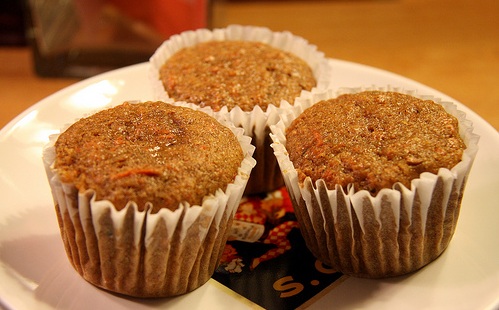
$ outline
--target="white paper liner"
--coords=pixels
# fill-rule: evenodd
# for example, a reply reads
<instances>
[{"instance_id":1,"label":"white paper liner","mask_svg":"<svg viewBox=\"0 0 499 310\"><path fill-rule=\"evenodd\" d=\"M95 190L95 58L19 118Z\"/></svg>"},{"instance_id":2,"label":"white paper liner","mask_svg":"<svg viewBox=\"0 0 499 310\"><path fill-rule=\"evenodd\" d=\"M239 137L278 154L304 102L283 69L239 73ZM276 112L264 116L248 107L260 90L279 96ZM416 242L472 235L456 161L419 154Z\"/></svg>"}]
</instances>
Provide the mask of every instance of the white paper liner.
<instances>
[{"instance_id":1,"label":"white paper liner","mask_svg":"<svg viewBox=\"0 0 499 310\"><path fill-rule=\"evenodd\" d=\"M472 123L465 118L465 113L458 111L455 105L429 95L419 95L416 91L389 87L353 88L304 93L295 102L293 107L286 103L280 111L280 121L271 127L272 146L294 205L307 245L317 257L340 271L351 275L363 277L383 277L404 274L418 269L435 259L447 246L456 226L460 203L467 178L478 149L478 136L473 133ZM462 156L462 161L451 169L440 169L437 174L422 173L420 178L412 180L410 189L398 183L391 189L382 189L374 198L367 190L356 191L349 185L346 194L340 186L329 190L322 179L313 184L310 178L306 178L304 184L299 184L298 175L287 153L285 131L292 121L307 108L322 100L335 97L344 93L354 93L366 90L396 91L424 99L429 99L441 104L447 112L455 116L459 122L459 131L467 147ZM361 241L361 239L374 238L368 242ZM367 228L375 224L376 228ZM371 234L378 234L375 238Z\"/></svg>"},{"instance_id":2,"label":"white paper liner","mask_svg":"<svg viewBox=\"0 0 499 310\"><path fill-rule=\"evenodd\" d=\"M304 60L312 69L317 84L315 90L326 90L330 85L332 80L331 67L329 63L322 52L318 51L316 46L311 44L304 39L289 32L274 32L267 28L252 26L231 25L225 28L211 30L201 29L193 31L187 31L171 37L159 47L149 61L149 79L156 99L168 102L173 102L166 92L159 75L160 68L166 61L170 57L182 48L192 46L202 42L217 40L217 41L230 40L257 41L265 43L276 48L292 53ZM253 143L256 147L255 157L258 165L253 169L253 173L246 190L246 194L267 192L275 189L283 185L278 166L273 155L273 151L270 147L271 142L268 136L270 131L269 126L275 124L278 120L275 105L270 104L265 112L258 106L251 111L244 111L238 107L234 108L229 112L225 106L216 114L225 114L235 126L244 128L246 134L253 138Z\"/></svg>"},{"instance_id":3,"label":"white paper liner","mask_svg":"<svg viewBox=\"0 0 499 310\"><path fill-rule=\"evenodd\" d=\"M237 138L245 155L235 179L224 191L220 189L204 199L201 206L181 203L176 211L163 209L153 214L150 208L139 212L135 202L130 202L119 212L109 200L95 200L93 189L79 194L73 184L62 183L53 167L55 156L54 144L59 135L51 135L49 144L43 149L43 159L54 200L63 239L68 256L75 269L88 281L100 287L123 294L141 297L164 297L182 294L197 288L209 279L217 266L227 238L231 222L241 199L252 169L256 163L252 156L254 148L249 137L244 135L243 131L222 119L221 123L230 128ZM211 110L196 108L210 114Z\"/></svg>"}]
</instances>

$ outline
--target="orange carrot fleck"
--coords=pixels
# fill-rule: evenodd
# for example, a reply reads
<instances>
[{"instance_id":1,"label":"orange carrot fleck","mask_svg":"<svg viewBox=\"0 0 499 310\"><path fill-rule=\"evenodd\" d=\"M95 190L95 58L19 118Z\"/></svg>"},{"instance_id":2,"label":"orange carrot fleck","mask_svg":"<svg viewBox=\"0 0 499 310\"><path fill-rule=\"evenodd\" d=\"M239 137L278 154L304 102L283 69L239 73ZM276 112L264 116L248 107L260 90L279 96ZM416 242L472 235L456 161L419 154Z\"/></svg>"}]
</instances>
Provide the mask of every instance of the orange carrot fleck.
<instances>
[{"instance_id":1,"label":"orange carrot fleck","mask_svg":"<svg viewBox=\"0 0 499 310\"><path fill-rule=\"evenodd\" d=\"M130 170L124 171L113 176L112 179L116 179L126 177L133 175L142 174L140 175L154 176L158 176L162 174L159 171L151 169L132 169Z\"/></svg>"}]
</instances>

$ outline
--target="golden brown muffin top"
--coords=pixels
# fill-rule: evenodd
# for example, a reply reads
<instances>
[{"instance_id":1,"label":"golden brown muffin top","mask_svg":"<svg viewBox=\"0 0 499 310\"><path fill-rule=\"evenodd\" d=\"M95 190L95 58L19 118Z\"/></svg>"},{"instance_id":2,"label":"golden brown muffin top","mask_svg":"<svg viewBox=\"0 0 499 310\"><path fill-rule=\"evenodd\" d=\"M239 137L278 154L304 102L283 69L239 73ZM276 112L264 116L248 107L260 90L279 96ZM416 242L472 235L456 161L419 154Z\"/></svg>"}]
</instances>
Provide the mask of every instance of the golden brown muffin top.
<instances>
[{"instance_id":1,"label":"golden brown muffin top","mask_svg":"<svg viewBox=\"0 0 499 310\"><path fill-rule=\"evenodd\" d=\"M311 90L316 84L311 68L303 60L292 54L259 42L239 41L209 41L185 48L179 51L167 60L160 70L160 77L164 87L170 98L180 101L192 102L201 106L210 106L213 110L218 111L225 105L230 110L236 106L240 106L243 111L250 111L258 104L265 112L269 104L279 105L282 99L292 102L304 90Z\"/></svg>"},{"instance_id":2,"label":"golden brown muffin top","mask_svg":"<svg viewBox=\"0 0 499 310\"><path fill-rule=\"evenodd\" d=\"M424 172L437 173L439 168L451 168L461 161L463 151L465 146L459 134L457 119L445 111L441 105L429 100L422 100L411 96L393 92L368 91L363 93L342 95L337 98L319 102L307 109L293 121L290 127L286 130L287 148L290 158L298 172L301 183L308 175L314 182L319 179L324 179L328 188L333 189L339 184L346 190L348 184L353 184L356 191L363 189L375 194L384 188L390 188L398 181L410 189L410 182Z\"/></svg>"},{"instance_id":3,"label":"golden brown muffin top","mask_svg":"<svg viewBox=\"0 0 499 310\"><path fill-rule=\"evenodd\" d=\"M233 181L243 159L243 153L237 138L230 130L205 113L160 102L146 102L136 104L126 103L100 112L78 121L61 134L55 144L56 154L55 166L62 182L73 183L80 192L90 189L96 190L96 198L100 200L110 200L118 210L122 210L128 201L136 201L139 210L143 210L147 201L153 203L153 213L158 212L161 208L176 209L180 202L186 201L192 204L201 204L203 198L219 189L225 190L227 184Z\"/></svg>"}]
</instances>

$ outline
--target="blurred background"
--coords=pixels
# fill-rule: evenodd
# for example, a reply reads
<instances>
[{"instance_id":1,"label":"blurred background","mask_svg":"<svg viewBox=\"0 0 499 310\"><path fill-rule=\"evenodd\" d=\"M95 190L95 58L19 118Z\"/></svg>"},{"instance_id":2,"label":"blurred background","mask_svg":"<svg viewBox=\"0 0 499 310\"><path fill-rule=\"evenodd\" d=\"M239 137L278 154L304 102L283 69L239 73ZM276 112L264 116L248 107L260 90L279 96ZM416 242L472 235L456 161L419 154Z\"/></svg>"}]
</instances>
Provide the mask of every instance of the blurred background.
<instances>
[{"instance_id":1,"label":"blurred background","mask_svg":"<svg viewBox=\"0 0 499 310\"><path fill-rule=\"evenodd\" d=\"M34 68L38 75L47 76L88 77L108 70L146 61L163 40L174 34L187 30L208 27L209 9L207 0L148 0L140 1L118 0L2 0L2 20L5 25L5 34L1 38L5 45L25 44L30 46L33 52Z\"/></svg>"},{"instance_id":2,"label":"blurred background","mask_svg":"<svg viewBox=\"0 0 499 310\"><path fill-rule=\"evenodd\" d=\"M498 129L499 125L499 21L499 1L495 0L250 0L146 0L139 1L118 0L0 0L0 111L0 127L32 104L60 89L95 74L136 63L147 61L159 44L171 35L188 29L222 27L232 24L243 24L265 26L275 31L287 30L308 40L330 57L360 63L387 70L408 77L445 93L471 108Z\"/></svg>"}]
</instances>

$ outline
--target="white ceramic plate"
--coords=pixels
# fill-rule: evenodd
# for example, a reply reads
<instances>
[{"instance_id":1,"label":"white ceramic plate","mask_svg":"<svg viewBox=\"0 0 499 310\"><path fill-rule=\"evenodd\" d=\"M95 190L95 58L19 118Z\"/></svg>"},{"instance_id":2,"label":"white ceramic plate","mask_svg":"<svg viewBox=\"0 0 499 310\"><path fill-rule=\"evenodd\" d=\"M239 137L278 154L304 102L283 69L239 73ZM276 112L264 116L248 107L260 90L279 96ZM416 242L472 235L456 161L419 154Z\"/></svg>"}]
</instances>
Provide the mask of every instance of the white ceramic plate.
<instances>
[{"instance_id":1,"label":"white ceramic plate","mask_svg":"<svg viewBox=\"0 0 499 310\"><path fill-rule=\"evenodd\" d=\"M87 283L72 269L65 255L41 158L41 151L50 134L57 131L64 125L101 108L119 104L126 100L152 100L152 92L147 83L147 64L145 63L105 73L75 84L52 95L36 104L16 118L0 131L0 306L15 309L143 309L176 307L182 309L238 309L257 308L257 306L213 280L191 293L176 298L153 300L129 299L105 292ZM415 274L386 280L372 280L348 278L339 284L334 284L308 304L311 308L320 309L330 308L339 309L365 308L370 309L491 309L499 307L499 206L495 195L499 189L499 135L496 130L468 108L445 95L419 83L385 71L344 61L331 60L334 67L335 85L347 87L370 86L391 86L417 89L419 93L433 95L448 101L454 101L474 124L476 133L481 136L480 149L470 176L464 197L458 227L449 247L440 258Z\"/></svg>"}]
</instances>

